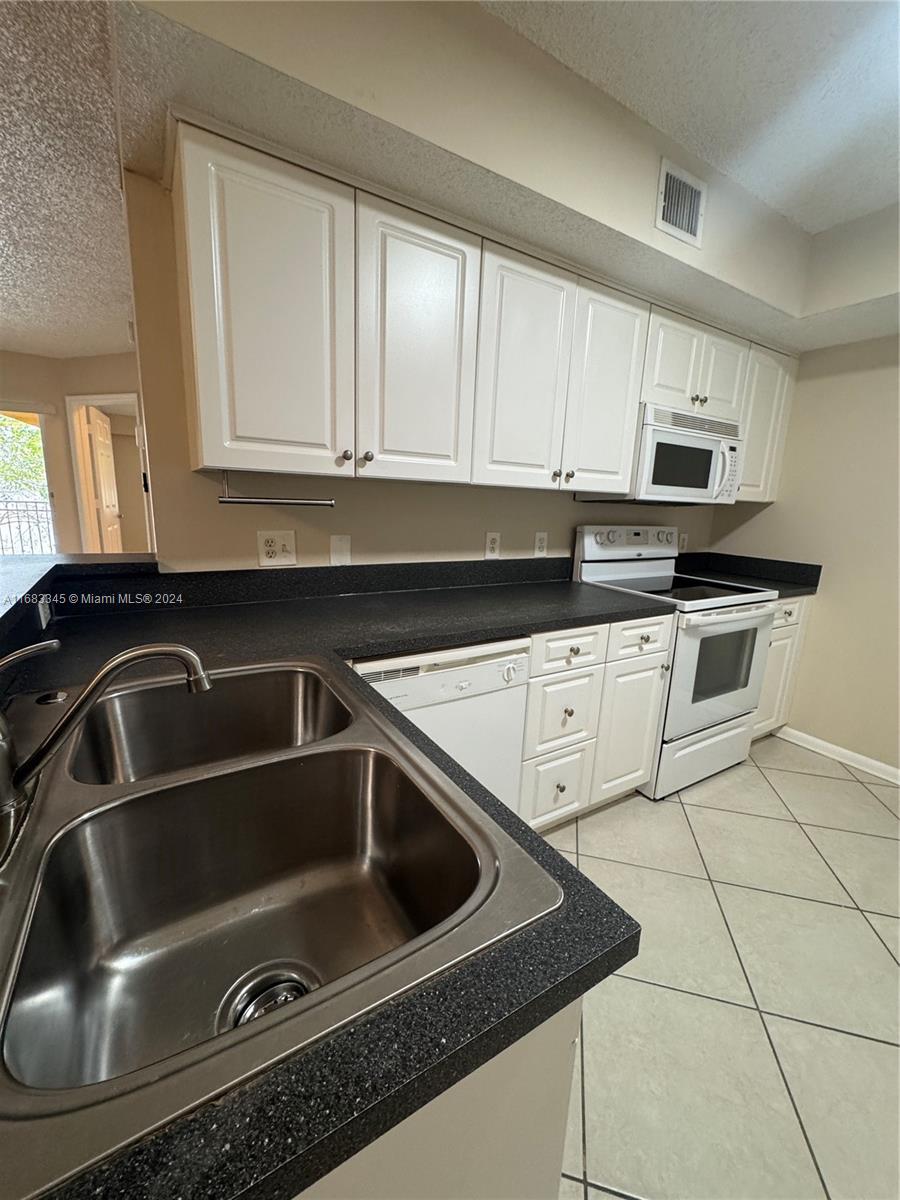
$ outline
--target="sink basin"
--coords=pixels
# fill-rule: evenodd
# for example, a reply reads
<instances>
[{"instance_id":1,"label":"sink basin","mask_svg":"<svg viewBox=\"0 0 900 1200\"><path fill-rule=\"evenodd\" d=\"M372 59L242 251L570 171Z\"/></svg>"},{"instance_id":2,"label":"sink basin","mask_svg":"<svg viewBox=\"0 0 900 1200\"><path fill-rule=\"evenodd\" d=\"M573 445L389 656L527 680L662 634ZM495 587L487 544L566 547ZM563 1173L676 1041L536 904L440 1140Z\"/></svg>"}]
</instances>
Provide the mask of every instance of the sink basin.
<instances>
[{"instance_id":1,"label":"sink basin","mask_svg":"<svg viewBox=\"0 0 900 1200\"><path fill-rule=\"evenodd\" d=\"M124 1075L169 1057L250 1022L270 1022L314 1005L340 982L402 949L452 916L473 895L482 873L479 858L468 840L391 757L373 748L325 750L162 789L102 809L63 833L49 852L11 1003L3 1045L6 1067L19 1082L31 1088L75 1088ZM102 752L147 709L145 693L123 708L114 702L83 749L86 763L112 766L124 760ZM292 690L286 674L275 676L275 685L296 702L279 735L303 736L308 678ZM176 691L157 687L148 701L151 717L176 731ZM180 735L165 762L184 761L190 743ZM150 770L152 763L126 756L123 769ZM219 744L203 722L205 754ZM329 720L340 717L340 707L330 707Z\"/></svg>"},{"instance_id":2,"label":"sink basin","mask_svg":"<svg viewBox=\"0 0 900 1200\"><path fill-rule=\"evenodd\" d=\"M75 779L86 784L125 784L180 770L244 756L259 755L309 744L345 730L351 722L351 714L319 675L306 670L284 669L215 675L213 689L201 695L190 695L181 680L146 686L133 686L110 693L94 707L80 730L70 769Z\"/></svg>"}]
</instances>

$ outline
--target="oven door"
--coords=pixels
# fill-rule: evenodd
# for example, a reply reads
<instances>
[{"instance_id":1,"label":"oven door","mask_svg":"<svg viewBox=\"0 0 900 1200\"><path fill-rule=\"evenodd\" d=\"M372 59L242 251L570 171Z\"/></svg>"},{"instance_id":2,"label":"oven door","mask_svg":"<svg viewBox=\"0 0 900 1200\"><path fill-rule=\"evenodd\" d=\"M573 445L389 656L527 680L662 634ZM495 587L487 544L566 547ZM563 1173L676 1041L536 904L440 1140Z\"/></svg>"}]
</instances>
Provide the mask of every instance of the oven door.
<instances>
[{"instance_id":1,"label":"oven door","mask_svg":"<svg viewBox=\"0 0 900 1200\"><path fill-rule=\"evenodd\" d=\"M635 498L655 501L712 502L716 497L728 466L727 452L723 440L714 436L684 432L645 424L642 431L641 445L635 482Z\"/></svg>"},{"instance_id":2,"label":"oven door","mask_svg":"<svg viewBox=\"0 0 900 1200\"><path fill-rule=\"evenodd\" d=\"M758 707L775 609L775 604L759 604L679 615L668 705L663 740L669 741L753 711Z\"/></svg>"}]
</instances>

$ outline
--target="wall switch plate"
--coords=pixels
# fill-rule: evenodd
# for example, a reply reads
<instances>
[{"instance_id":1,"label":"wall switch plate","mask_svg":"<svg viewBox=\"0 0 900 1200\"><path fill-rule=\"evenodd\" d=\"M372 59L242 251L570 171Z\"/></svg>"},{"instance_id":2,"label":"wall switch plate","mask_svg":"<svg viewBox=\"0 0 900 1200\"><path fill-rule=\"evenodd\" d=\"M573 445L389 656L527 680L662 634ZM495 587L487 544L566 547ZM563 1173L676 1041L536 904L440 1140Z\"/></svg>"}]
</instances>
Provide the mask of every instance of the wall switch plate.
<instances>
[{"instance_id":1,"label":"wall switch plate","mask_svg":"<svg viewBox=\"0 0 900 1200\"><path fill-rule=\"evenodd\" d=\"M500 558L500 543L501 537L499 532L487 532L485 542L485 559Z\"/></svg>"},{"instance_id":2,"label":"wall switch plate","mask_svg":"<svg viewBox=\"0 0 900 1200\"><path fill-rule=\"evenodd\" d=\"M297 561L296 553L295 531L257 531L258 561L260 567L273 567L296 566Z\"/></svg>"},{"instance_id":3,"label":"wall switch plate","mask_svg":"<svg viewBox=\"0 0 900 1200\"><path fill-rule=\"evenodd\" d=\"M547 555L548 541L548 536L546 531L539 531L535 533L534 548L534 557L544 557Z\"/></svg>"},{"instance_id":4,"label":"wall switch plate","mask_svg":"<svg viewBox=\"0 0 900 1200\"><path fill-rule=\"evenodd\" d=\"M351 535L331 535L330 540L330 562L332 566L345 565L350 565L351 561Z\"/></svg>"},{"instance_id":5,"label":"wall switch plate","mask_svg":"<svg viewBox=\"0 0 900 1200\"><path fill-rule=\"evenodd\" d=\"M687 533L682 533L679 535L678 544L679 552L683 552L687 550L688 542L688 537Z\"/></svg>"}]
</instances>

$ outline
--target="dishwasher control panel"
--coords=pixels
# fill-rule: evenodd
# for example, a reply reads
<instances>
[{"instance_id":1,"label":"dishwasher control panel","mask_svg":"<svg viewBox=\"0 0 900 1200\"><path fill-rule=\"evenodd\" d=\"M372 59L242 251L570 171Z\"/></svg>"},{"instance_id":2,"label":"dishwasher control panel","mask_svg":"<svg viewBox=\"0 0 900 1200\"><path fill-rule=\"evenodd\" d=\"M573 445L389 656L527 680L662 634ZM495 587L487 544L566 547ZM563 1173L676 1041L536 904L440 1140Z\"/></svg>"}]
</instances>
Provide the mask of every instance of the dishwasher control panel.
<instances>
[{"instance_id":1,"label":"dishwasher control panel","mask_svg":"<svg viewBox=\"0 0 900 1200\"><path fill-rule=\"evenodd\" d=\"M465 699L524 685L528 680L529 643L525 640L513 650L499 650L488 646L387 660L354 664L357 672L381 694L402 711Z\"/></svg>"}]
</instances>

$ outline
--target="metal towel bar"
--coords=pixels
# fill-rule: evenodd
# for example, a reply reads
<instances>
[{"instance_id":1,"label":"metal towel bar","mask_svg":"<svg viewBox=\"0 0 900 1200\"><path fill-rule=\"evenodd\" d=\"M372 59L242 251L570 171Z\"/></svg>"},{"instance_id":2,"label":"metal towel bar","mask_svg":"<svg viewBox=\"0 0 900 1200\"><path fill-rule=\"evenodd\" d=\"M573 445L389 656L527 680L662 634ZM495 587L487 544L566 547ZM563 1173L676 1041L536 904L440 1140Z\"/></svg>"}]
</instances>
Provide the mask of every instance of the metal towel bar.
<instances>
[{"instance_id":1,"label":"metal towel bar","mask_svg":"<svg viewBox=\"0 0 900 1200\"><path fill-rule=\"evenodd\" d=\"M228 472L223 469L222 474L223 492L218 498L218 504L253 505L291 506L324 507L335 507L335 500L331 498L288 498L272 497L232 496L229 489Z\"/></svg>"}]
</instances>

